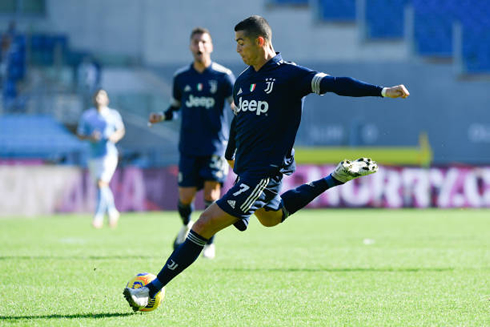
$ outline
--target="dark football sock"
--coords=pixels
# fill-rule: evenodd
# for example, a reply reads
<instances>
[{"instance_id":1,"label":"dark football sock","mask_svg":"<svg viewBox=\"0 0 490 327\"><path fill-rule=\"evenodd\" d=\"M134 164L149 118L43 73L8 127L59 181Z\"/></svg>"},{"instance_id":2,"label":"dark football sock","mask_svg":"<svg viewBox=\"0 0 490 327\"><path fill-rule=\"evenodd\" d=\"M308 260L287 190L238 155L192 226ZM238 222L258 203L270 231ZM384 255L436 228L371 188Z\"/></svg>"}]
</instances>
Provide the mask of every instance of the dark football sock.
<instances>
[{"instance_id":1,"label":"dark football sock","mask_svg":"<svg viewBox=\"0 0 490 327\"><path fill-rule=\"evenodd\" d=\"M171 255L162 269L158 274L156 279L147 285L150 291L150 297L152 298L169 282L194 262L199 256L204 246L208 240L199 235L192 230L191 230L184 243L177 248Z\"/></svg>"},{"instance_id":2,"label":"dark football sock","mask_svg":"<svg viewBox=\"0 0 490 327\"><path fill-rule=\"evenodd\" d=\"M338 185L343 184L334 178L330 175L326 177L319 180L304 184L294 189L289 190L282 194L281 196L284 207L285 216L284 219L296 212L307 205L322 193L328 189Z\"/></svg>"},{"instance_id":3,"label":"dark football sock","mask_svg":"<svg viewBox=\"0 0 490 327\"><path fill-rule=\"evenodd\" d=\"M178 211L184 225L187 225L191 219L191 215L194 210L194 204L192 203L189 205L182 204L179 200L178 205Z\"/></svg>"}]
</instances>

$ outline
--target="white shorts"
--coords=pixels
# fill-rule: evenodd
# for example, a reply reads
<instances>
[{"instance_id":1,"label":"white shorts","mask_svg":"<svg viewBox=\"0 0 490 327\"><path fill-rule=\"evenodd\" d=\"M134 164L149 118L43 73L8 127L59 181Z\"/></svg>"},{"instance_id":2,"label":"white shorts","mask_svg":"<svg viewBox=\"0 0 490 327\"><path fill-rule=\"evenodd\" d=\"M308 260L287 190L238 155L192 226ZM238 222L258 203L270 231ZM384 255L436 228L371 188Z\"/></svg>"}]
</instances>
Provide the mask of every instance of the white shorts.
<instances>
[{"instance_id":1,"label":"white shorts","mask_svg":"<svg viewBox=\"0 0 490 327\"><path fill-rule=\"evenodd\" d=\"M118 156L106 156L89 160L88 165L91 177L97 182L99 180L109 183L117 167L118 161Z\"/></svg>"}]
</instances>

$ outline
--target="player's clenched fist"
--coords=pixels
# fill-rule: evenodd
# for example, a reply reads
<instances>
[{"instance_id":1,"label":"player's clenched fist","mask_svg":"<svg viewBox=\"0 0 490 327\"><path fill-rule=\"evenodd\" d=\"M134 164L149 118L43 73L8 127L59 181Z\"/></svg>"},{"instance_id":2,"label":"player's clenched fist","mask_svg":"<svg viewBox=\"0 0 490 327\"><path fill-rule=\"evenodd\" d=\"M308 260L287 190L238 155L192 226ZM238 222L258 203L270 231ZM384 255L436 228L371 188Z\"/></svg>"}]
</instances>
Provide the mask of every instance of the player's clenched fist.
<instances>
[{"instance_id":1,"label":"player's clenched fist","mask_svg":"<svg viewBox=\"0 0 490 327\"><path fill-rule=\"evenodd\" d=\"M158 113L152 112L149 117L149 123L153 124L156 123L160 122L164 120L164 115L162 113Z\"/></svg>"},{"instance_id":2,"label":"player's clenched fist","mask_svg":"<svg viewBox=\"0 0 490 327\"><path fill-rule=\"evenodd\" d=\"M385 90L384 95L385 97L394 98L399 98L399 97L403 98L407 98L410 94L407 89L404 85L399 85L391 87L386 87Z\"/></svg>"}]
</instances>

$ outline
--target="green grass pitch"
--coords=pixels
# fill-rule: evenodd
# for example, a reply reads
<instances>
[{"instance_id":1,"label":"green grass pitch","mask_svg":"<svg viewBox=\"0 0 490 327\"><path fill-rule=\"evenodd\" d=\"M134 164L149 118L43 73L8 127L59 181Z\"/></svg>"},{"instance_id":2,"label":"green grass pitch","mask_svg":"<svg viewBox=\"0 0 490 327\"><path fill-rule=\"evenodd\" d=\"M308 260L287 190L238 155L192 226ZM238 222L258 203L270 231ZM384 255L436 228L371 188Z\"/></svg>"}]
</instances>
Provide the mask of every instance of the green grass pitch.
<instances>
[{"instance_id":1,"label":"green grass pitch","mask_svg":"<svg viewBox=\"0 0 490 327\"><path fill-rule=\"evenodd\" d=\"M200 259L168 285L164 302L155 312L133 314L122 295L125 283L138 272L158 273L171 251L171 243L181 224L176 212L123 214L118 229L91 229L89 215L62 215L32 219L18 218L0 218L0 326L29 326L490 326L490 210L358 210L304 210L290 217L286 223L274 228L263 228L254 217L248 231L241 233L231 227L217 235L217 258L213 261Z\"/></svg>"}]
</instances>

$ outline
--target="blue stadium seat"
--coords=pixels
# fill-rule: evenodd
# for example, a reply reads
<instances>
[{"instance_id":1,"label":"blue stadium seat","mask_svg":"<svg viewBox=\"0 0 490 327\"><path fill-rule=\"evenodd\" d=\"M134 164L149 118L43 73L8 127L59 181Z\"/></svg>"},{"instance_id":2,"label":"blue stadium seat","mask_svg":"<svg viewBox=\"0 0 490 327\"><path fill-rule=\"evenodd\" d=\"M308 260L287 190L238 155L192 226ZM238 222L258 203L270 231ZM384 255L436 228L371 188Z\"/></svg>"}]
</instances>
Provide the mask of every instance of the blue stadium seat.
<instances>
[{"instance_id":1,"label":"blue stadium seat","mask_svg":"<svg viewBox=\"0 0 490 327\"><path fill-rule=\"evenodd\" d=\"M458 13L458 18L461 22L463 30L463 62L466 72L473 73L486 72L490 72L490 9L487 2L483 1L461 1Z\"/></svg>"},{"instance_id":2,"label":"blue stadium seat","mask_svg":"<svg viewBox=\"0 0 490 327\"><path fill-rule=\"evenodd\" d=\"M270 4L277 5L307 5L309 4L309 0L268 0L269 5Z\"/></svg>"},{"instance_id":3,"label":"blue stadium seat","mask_svg":"<svg viewBox=\"0 0 490 327\"><path fill-rule=\"evenodd\" d=\"M454 55L453 42L453 24L460 21L463 31L463 46L462 53L465 70L470 73L490 71L490 9L487 1L477 0L469 1L471 0L450 1L442 0L413 0L415 19L415 47L417 52L422 55L450 57Z\"/></svg>"},{"instance_id":4,"label":"blue stadium seat","mask_svg":"<svg viewBox=\"0 0 490 327\"><path fill-rule=\"evenodd\" d=\"M404 38L404 14L405 6L410 0L366 0L366 29L367 27L366 37L370 39L385 39Z\"/></svg>"},{"instance_id":5,"label":"blue stadium seat","mask_svg":"<svg viewBox=\"0 0 490 327\"><path fill-rule=\"evenodd\" d=\"M64 34L49 35L47 34L33 34L30 38L30 42L32 54L32 60L35 65L40 65L45 66L52 65L54 60L54 51L57 46L60 46L62 53L63 57L65 57L68 50L68 37Z\"/></svg>"},{"instance_id":6,"label":"blue stadium seat","mask_svg":"<svg viewBox=\"0 0 490 327\"><path fill-rule=\"evenodd\" d=\"M490 72L490 29L484 29L467 26L463 26L463 64L466 72L472 73L485 72Z\"/></svg>"},{"instance_id":7,"label":"blue stadium seat","mask_svg":"<svg viewBox=\"0 0 490 327\"><path fill-rule=\"evenodd\" d=\"M318 0L319 16L321 20L333 22L354 22L356 18L356 0Z\"/></svg>"},{"instance_id":8,"label":"blue stadium seat","mask_svg":"<svg viewBox=\"0 0 490 327\"><path fill-rule=\"evenodd\" d=\"M446 0L413 0L414 12L415 18L414 25L415 51L421 55L430 56L451 57L453 53L452 34L453 22L455 18L456 7Z\"/></svg>"},{"instance_id":9,"label":"blue stadium seat","mask_svg":"<svg viewBox=\"0 0 490 327\"><path fill-rule=\"evenodd\" d=\"M56 121L53 117L46 115L5 115L0 117L0 158L20 158L39 159L47 161L68 164L83 164L82 160L86 160L88 153L88 144L79 140L60 123Z\"/></svg>"}]
</instances>

